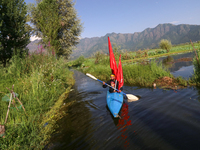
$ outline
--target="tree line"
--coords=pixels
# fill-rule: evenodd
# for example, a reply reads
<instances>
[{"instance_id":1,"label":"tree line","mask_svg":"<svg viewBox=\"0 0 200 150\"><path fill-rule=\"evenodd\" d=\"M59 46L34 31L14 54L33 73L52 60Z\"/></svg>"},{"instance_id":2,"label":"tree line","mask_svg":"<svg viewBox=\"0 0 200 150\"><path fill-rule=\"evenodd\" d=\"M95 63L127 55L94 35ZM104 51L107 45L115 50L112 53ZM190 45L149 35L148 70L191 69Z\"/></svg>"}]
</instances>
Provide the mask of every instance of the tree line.
<instances>
[{"instance_id":1,"label":"tree line","mask_svg":"<svg viewBox=\"0 0 200 150\"><path fill-rule=\"evenodd\" d=\"M54 51L58 57L63 56L67 59L72 52L72 51L78 43L82 28L81 20L78 17L77 13L74 7L75 3L71 0L36 0L36 3L29 3L28 5L22 0L1 0L0 3L0 61L3 65L5 67L12 57L16 55L23 57L23 54L28 54L28 50L26 47L30 42L30 36L35 35L43 39L41 42L48 51L49 52Z\"/></svg>"}]
</instances>

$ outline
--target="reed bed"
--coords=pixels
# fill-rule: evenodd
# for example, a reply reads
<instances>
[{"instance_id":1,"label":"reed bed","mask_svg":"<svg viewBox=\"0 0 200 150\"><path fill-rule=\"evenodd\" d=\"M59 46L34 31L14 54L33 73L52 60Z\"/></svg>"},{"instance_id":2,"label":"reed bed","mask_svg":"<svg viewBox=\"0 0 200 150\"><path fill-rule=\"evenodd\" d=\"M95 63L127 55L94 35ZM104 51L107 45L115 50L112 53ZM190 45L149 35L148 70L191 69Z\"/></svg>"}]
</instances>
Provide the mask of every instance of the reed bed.
<instances>
[{"instance_id":1,"label":"reed bed","mask_svg":"<svg viewBox=\"0 0 200 150\"><path fill-rule=\"evenodd\" d=\"M13 57L8 67L4 68L0 68L0 124L4 124L5 119L8 106L8 102L2 101L2 97L9 92L5 87L11 88L14 83L14 92L19 95L18 97L22 103L26 110L26 114L20 107L20 104L15 101L17 106L19 109L18 111L13 104L10 110L7 122L5 125L6 127L6 131L5 138L0 138L0 149L43 149L45 145L48 141L50 135L53 131L53 125L55 117L51 117L59 113L59 108L62 104L63 98L67 97L65 96L59 97L64 93L68 93L70 89L74 82L73 75L67 68L67 66L63 58L57 59L54 57L41 54L34 54L21 58L18 56ZM57 101L60 101L59 104L55 105ZM44 130L48 130L48 132L44 132ZM54 111L50 111L53 109ZM50 115L46 115L50 113Z\"/></svg>"},{"instance_id":2,"label":"reed bed","mask_svg":"<svg viewBox=\"0 0 200 150\"><path fill-rule=\"evenodd\" d=\"M200 51L198 51L197 54L197 56L194 56L193 61L194 69L194 73L191 79L190 80L191 83L194 84L199 87L200 85L200 66L199 62L200 58Z\"/></svg>"},{"instance_id":3,"label":"reed bed","mask_svg":"<svg viewBox=\"0 0 200 150\"><path fill-rule=\"evenodd\" d=\"M157 79L165 76L173 78L173 76L163 65L162 67L162 63L157 63L154 61L149 62L151 63L145 64L141 64L137 63L133 64L124 64L122 65L123 71L123 75L125 84L137 86L146 87L152 87L154 81ZM99 64L90 63L90 67L84 68L84 67L80 70L83 71L85 73L89 73L104 81L106 81L110 79L111 70L109 64L105 65Z\"/></svg>"}]
</instances>

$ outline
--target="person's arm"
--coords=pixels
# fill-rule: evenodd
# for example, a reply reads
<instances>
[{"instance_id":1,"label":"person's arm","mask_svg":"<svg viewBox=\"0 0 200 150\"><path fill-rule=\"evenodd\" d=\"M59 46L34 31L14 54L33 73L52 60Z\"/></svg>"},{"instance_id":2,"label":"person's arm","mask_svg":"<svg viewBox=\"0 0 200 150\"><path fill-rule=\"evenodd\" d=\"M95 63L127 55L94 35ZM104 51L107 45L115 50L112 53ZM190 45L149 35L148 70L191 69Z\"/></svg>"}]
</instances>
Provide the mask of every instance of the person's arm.
<instances>
[{"instance_id":1,"label":"person's arm","mask_svg":"<svg viewBox=\"0 0 200 150\"><path fill-rule=\"evenodd\" d=\"M107 84L106 86L104 81L103 84L103 88L106 88L107 86ZM110 85L110 81L108 81L105 83Z\"/></svg>"},{"instance_id":2,"label":"person's arm","mask_svg":"<svg viewBox=\"0 0 200 150\"><path fill-rule=\"evenodd\" d=\"M110 88L109 87L109 92L112 93L114 92L114 89Z\"/></svg>"},{"instance_id":3,"label":"person's arm","mask_svg":"<svg viewBox=\"0 0 200 150\"><path fill-rule=\"evenodd\" d=\"M116 92L113 88L109 88L109 92L111 93Z\"/></svg>"}]
</instances>

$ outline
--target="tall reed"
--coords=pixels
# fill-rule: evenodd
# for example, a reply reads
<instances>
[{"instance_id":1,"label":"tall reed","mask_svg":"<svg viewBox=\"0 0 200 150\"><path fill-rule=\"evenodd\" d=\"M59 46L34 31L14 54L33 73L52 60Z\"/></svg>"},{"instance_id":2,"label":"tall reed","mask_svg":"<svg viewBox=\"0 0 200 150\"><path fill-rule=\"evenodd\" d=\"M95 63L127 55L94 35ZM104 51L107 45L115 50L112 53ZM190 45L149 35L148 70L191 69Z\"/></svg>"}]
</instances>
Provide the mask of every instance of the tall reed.
<instances>
[{"instance_id":1,"label":"tall reed","mask_svg":"<svg viewBox=\"0 0 200 150\"><path fill-rule=\"evenodd\" d=\"M49 127L43 127L45 124L41 124L46 116L46 113L51 110L55 103L59 98L61 94L65 92L67 88L71 87L73 83L73 77L72 72L69 71L65 62L63 58L55 59L55 57L42 54L34 54L21 58L17 56L12 58L10 66L6 68L0 68L0 88L2 93L0 93L0 124L4 124L6 113L8 107L8 103L1 100L4 95L9 92L5 87L11 88L14 83L14 92L19 93L19 98L26 110L27 116L22 109L17 110L13 105L12 107L6 125L6 134L5 138L0 138L0 149L40 149L44 148L46 141L45 134L41 134L44 129ZM16 101L16 105L19 107L20 106Z\"/></svg>"},{"instance_id":2,"label":"tall reed","mask_svg":"<svg viewBox=\"0 0 200 150\"><path fill-rule=\"evenodd\" d=\"M122 69L123 67L123 73L125 85L126 84L149 87L152 86L154 80L158 79L158 78L166 76L171 77L173 77L171 73L160 63L159 64L154 61L150 62L152 63L146 64L123 64ZM111 72L111 70L109 64L109 63L105 65L101 64L96 65L91 63L89 68L84 68L81 70L85 73L90 73L95 76L104 81L109 80Z\"/></svg>"},{"instance_id":3,"label":"tall reed","mask_svg":"<svg viewBox=\"0 0 200 150\"><path fill-rule=\"evenodd\" d=\"M200 51L197 52L197 58L195 55L193 59L194 70L194 74L190 80L190 82L193 82L191 83L198 85L196 86L200 86L200 70L199 61L198 63L197 59L200 60Z\"/></svg>"}]
</instances>

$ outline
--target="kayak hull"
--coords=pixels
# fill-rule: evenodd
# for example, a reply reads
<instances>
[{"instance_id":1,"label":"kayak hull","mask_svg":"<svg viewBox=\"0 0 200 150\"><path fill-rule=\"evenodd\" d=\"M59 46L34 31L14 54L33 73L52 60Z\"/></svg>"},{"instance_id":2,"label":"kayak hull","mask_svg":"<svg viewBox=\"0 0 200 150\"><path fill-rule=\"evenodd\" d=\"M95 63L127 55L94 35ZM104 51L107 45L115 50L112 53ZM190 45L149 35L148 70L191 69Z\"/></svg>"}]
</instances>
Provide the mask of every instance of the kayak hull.
<instances>
[{"instance_id":1,"label":"kayak hull","mask_svg":"<svg viewBox=\"0 0 200 150\"><path fill-rule=\"evenodd\" d=\"M107 105L110 111L114 117L115 118L119 116L120 115L118 115L122 106L123 102L123 94L121 93L116 93L118 92L112 93L111 94L108 90L107 93Z\"/></svg>"}]
</instances>

